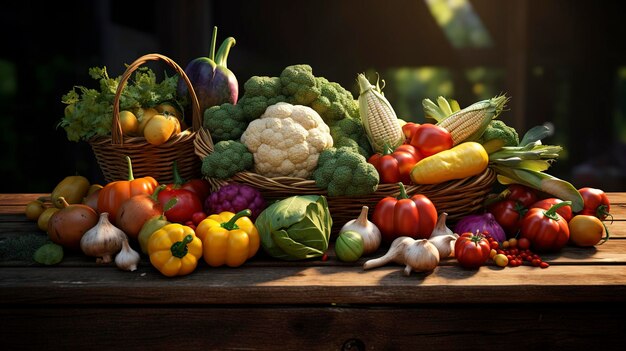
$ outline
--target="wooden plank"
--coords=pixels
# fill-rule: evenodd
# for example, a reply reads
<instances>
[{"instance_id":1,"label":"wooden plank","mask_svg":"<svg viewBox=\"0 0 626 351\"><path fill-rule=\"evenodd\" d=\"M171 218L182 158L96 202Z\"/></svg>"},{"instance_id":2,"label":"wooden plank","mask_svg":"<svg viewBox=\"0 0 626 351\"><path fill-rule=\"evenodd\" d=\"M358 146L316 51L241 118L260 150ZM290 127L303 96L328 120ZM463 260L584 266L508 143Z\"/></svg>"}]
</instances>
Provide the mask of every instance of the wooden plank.
<instances>
[{"instance_id":1,"label":"wooden plank","mask_svg":"<svg viewBox=\"0 0 626 351\"><path fill-rule=\"evenodd\" d=\"M525 266L508 269L493 267L482 267L475 271L440 265L430 275L414 274L404 277L400 266L387 266L365 272L359 267L251 267L203 269L184 277L166 278L151 267L140 267L136 272L123 272L116 269L66 268L3 268L0 272L0 301L9 304L87 304L102 303L115 305L128 304L288 304L370 303L387 304L412 303L449 303L461 300L470 303L512 303L593 302L626 301L626 265L567 266L555 265L545 269Z\"/></svg>"},{"instance_id":2,"label":"wooden plank","mask_svg":"<svg viewBox=\"0 0 626 351\"><path fill-rule=\"evenodd\" d=\"M611 204L626 204L626 192L611 192L606 194Z\"/></svg>"},{"instance_id":3,"label":"wooden plank","mask_svg":"<svg viewBox=\"0 0 626 351\"><path fill-rule=\"evenodd\" d=\"M62 310L45 306L30 308L11 307L0 309L0 337L3 341L3 348L11 350L56 349L117 349L122 344L124 349L203 350L434 350L467 349L487 350L498 349L510 349L513 342L516 349L536 350L569 349L613 349L624 340L623 332L626 328L626 320L615 313L615 309L626 307L622 304L578 304L524 305L523 309L512 306L464 304L455 306L425 305L380 306L366 307L352 306L274 307L210 307L190 306L159 308L150 307L144 308L118 307L111 308L70 306ZM607 327L589 327L599 321Z\"/></svg>"},{"instance_id":4,"label":"wooden plank","mask_svg":"<svg viewBox=\"0 0 626 351\"><path fill-rule=\"evenodd\" d=\"M0 204L5 205L24 205L27 203L40 197L50 196L50 193L0 193Z\"/></svg>"}]
</instances>

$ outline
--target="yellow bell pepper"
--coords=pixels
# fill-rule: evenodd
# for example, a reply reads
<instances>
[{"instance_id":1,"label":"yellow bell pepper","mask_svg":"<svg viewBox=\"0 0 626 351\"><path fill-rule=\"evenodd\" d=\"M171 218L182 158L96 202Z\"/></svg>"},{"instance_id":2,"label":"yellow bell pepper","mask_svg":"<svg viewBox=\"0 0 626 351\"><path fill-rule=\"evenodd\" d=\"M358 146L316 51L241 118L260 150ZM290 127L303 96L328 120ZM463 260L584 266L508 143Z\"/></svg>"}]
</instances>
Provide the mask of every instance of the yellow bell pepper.
<instances>
[{"instance_id":1,"label":"yellow bell pepper","mask_svg":"<svg viewBox=\"0 0 626 351\"><path fill-rule=\"evenodd\" d=\"M225 264L231 267L237 267L241 265L248 259L255 255L259 248L260 244L260 239L257 229L249 217L251 214L251 210L243 210L236 214L226 211L216 214L211 215L202 221L197 227L196 232L203 244L204 259L210 266L217 267Z\"/></svg>"},{"instance_id":2,"label":"yellow bell pepper","mask_svg":"<svg viewBox=\"0 0 626 351\"><path fill-rule=\"evenodd\" d=\"M148 252L151 264L156 268L164 275L169 277L189 274L195 270L197 263L203 252L201 240L195 234L192 228L176 223L172 223L164 226L152 234L148 241Z\"/></svg>"}]
</instances>

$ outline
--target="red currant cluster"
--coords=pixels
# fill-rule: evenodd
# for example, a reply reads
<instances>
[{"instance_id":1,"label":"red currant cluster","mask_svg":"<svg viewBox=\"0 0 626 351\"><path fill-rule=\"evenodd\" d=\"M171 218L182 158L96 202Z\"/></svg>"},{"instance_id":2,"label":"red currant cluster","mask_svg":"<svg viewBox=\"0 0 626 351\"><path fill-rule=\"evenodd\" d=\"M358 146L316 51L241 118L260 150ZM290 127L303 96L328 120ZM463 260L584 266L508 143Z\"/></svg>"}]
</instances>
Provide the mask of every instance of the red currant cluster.
<instances>
[{"instance_id":1,"label":"red currant cluster","mask_svg":"<svg viewBox=\"0 0 626 351\"><path fill-rule=\"evenodd\" d=\"M543 261L540 256L534 253L529 249L530 245L530 241L526 238L522 238L518 239L512 238L501 243L494 239L487 233L482 233L489 242L491 249L490 257L498 266L503 267L509 266L514 267L521 266L525 260L533 266L543 268L548 268L549 264Z\"/></svg>"}]
</instances>

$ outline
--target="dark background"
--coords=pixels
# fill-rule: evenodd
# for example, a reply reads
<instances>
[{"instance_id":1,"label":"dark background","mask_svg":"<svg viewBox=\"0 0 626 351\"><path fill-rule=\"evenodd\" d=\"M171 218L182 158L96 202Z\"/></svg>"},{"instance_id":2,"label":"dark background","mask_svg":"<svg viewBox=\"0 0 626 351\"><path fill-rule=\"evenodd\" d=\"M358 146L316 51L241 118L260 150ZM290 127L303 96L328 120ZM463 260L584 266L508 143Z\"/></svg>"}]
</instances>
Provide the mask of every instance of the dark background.
<instances>
[{"instance_id":1,"label":"dark background","mask_svg":"<svg viewBox=\"0 0 626 351\"><path fill-rule=\"evenodd\" d=\"M386 94L401 118L423 123L419 102L424 98L436 99L437 87L427 86L412 90L399 83L403 68L437 67L436 72L446 72L437 81L465 107L489 92L505 92L513 98L501 118L522 133L534 125L550 122L555 128L555 135L543 142L565 146L562 158L547 172L570 181L576 186L593 186L609 191L626 191L626 47L624 18L625 6L615 1L516 0L512 1L482 0L469 2L493 40L489 47L453 47L423 1L241 1L77 1L43 2L23 0L2 5L2 47L0 54L0 147L2 151L0 192L49 192L65 176L77 173L87 176L93 182L102 182L102 176L88 143L68 142L64 130L55 128L64 112L60 97L75 85L94 85L87 73L89 66L107 66L111 76L120 75L126 65L145 53L157 52L170 57L183 66L196 57L208 55L211 27L218 25L218 45L226 36L234 36L238 42L229 55L228 66L237 76L241 86L252 75L278 75L286 65L309 63L315 74L340 83L357 97L354 81L358 72L379 72L387 81ZM487 74L469 80L467 71L482 66Z\"/></svg>"}]
</instances>

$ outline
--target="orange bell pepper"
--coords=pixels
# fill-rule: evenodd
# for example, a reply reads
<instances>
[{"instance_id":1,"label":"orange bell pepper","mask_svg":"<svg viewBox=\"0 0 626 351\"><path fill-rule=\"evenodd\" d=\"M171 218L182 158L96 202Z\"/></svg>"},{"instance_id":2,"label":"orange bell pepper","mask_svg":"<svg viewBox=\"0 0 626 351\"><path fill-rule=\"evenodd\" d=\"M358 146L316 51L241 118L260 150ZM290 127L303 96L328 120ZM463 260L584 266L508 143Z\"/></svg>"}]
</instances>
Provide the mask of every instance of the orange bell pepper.
<instances>
[{"instance_id":1,"label":"orange bell pepper","mask_svg":"<svg viewBox=\"0 0 626 351\"><path fill-rule=\"evenodd\" d=\"M135 195L144 194L151 195L159 184L154 178L149 176L135 179L133 175L132 165L130 157L126 156L128 164L128 180L115 181L107 184L100 190L97 207L99 213L108 212L111 223L115 224L115 219L117 214L117 210L124 201Z\"/></svg>"},{"instance_id":2,"label":"orange bell pepper","mask_svg":"<svg viewBox=\"0 0 626 351\"><path fill-rule=\"evenodd\" d=\"M227 211L211 215L202 221L196 229L196 233L203 243L203 258L210 266L217 267L225 264L231 267L237 267L241 265L248 259L255 255L259 248L260 244L260 239L257 229L249 218L251 211L247 209L235 214Z\"/></svg>"}]
</instances>

